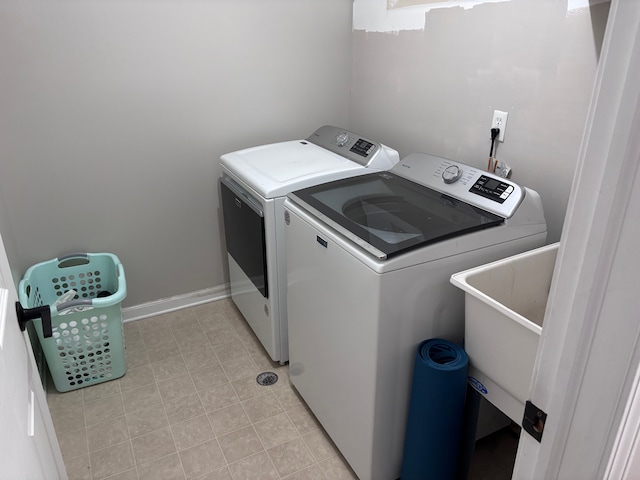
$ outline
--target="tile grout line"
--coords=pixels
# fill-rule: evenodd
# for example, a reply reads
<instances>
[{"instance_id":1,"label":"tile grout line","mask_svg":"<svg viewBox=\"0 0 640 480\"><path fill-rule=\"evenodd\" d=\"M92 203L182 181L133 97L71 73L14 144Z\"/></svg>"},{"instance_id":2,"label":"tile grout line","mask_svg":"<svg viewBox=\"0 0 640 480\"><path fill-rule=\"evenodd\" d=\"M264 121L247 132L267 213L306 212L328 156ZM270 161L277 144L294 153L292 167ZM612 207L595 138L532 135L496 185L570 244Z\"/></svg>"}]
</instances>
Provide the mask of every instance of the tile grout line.
<instances>
[{"instance_id":1,"label":"tile grout line","mask_svg":"<svg viewBox=\"0 0 640 480\"><path fill-rule=\"evenodd\" d=\"M91 453L89 443L89 435L87 423L85 403L85 389L83 389L81 393L82 401L84 431L86 447L87 447L87 460L89 467L89 473L91 480L93 480L93 471L91 461Z\"/></svg>"},{"instance_id":2,"label":"tile grout line","mask_svg":"<svg viewBox=\"0 0 640 480\"><path fill-rule=\"evenodd\" d=\"M262 439L258 433L255 428L255 423L248 414L241 400L240 402L240 406L247 417L253 429L254 433L258 439L262 446L262 448L274 470L281 479L282 477L279 472L262 440ZM255 452L255 453L244 458L247 458L253 455L256 455L262 452ZM237 391L236 394L237 396Z\"/></svg>"},{"instance_id":3,"label":"tile grout line","mask_svg":"<svg viewBox=\"0 0 640 480\"><path fill-rule=\"evenodd\" d=\"M169 416L166 409L165 402L163 398L158 385L158 381L152 367L151 367L152 373L158 393L162 407L163 411L167 420L167 425L176 451L175 451L178 461L180 464L181 470L184 477L186 480L188 478L180 452L176 443L172 425L169 419ZM177 344L177 340L171 327L169 327L172 337ZM179 355L184 364L184 358L178 346ZM193 384L193 379L188 371L189 375L189 378ZM197 390L194 383L194 390L198 391ZM197 399L201 404L200 398ZM151 359L149 359L151 365ZM143 341L144 343L144 336ZM139 479L139 472L138 477Z\"/></svg>"}]
</instances>

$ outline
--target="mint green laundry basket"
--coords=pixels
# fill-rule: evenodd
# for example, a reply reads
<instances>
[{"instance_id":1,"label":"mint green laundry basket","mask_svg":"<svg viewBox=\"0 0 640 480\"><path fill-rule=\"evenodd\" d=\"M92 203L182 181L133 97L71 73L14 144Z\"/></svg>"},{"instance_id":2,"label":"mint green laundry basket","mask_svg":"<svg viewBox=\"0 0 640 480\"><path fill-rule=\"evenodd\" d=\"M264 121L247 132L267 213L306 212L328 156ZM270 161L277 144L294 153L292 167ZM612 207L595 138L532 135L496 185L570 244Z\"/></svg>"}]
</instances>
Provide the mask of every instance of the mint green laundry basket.
<instances>
[{"instance_id":1,"label":"mint green laundry basket","mask_svg":"<svg viewBox=\"0 0 640 480\"><path fill-rule=\"evenodd\" d=\"M19 285L19 301L24 308L50 306L53 336L45 339L41 319L33 320L56 390L65 392L115 379L125 375L126 369L124 334L120 302L126 297L126 283L123 266L115 255L107 253L80 253L69 255L34 265L28 269Z\"/></svg>"}]
</instances>

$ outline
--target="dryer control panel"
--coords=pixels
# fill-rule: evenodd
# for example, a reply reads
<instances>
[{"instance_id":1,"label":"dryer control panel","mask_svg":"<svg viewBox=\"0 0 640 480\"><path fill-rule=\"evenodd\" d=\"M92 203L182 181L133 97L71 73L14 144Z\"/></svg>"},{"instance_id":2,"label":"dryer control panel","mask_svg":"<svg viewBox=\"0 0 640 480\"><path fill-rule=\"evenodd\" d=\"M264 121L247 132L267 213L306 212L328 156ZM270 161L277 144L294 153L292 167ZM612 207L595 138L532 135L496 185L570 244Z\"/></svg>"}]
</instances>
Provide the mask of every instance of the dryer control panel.
<instances>
[{"instance_id":1,"label":"dryer control panel","mask_svg":"<svg viewBox=\"0 0 640 480\"><path fill-rule=\"evenodd\" d=\"M378 143L372 141L356 134L333 126L325 125L317 130L310 136L306 140L319 146L342 156L363 166L367 166L372 158L381 150L382 146Z\"/></svg>"}]
</instances>

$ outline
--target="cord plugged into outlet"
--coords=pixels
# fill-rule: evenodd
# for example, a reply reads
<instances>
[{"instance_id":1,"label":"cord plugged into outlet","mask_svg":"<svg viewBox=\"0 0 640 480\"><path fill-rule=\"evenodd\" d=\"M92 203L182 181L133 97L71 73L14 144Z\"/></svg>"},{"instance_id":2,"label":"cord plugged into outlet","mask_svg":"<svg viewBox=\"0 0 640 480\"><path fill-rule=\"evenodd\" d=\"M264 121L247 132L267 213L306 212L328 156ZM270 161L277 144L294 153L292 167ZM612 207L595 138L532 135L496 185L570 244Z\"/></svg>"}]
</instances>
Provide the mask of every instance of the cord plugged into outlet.
<instances>
[{"instance_id":1,"label":"cord plugged into outlet","mask_svg":"<svg viewBox=\"0 0 640 480\"><path fill-rule=\"evenodd\" d=\"M488 171L497 175L503 178L509 178L511 174L511 170L510 166L503 162L496 159L494 153L497 149L496 140L499 142L504 142L505 133L508 116L507 112L495 110L493 114L492 122L490 131L491 133L491 145L487 169Z\"/></svg>"},{"instance_id":2,"label":"cord plugged into outlet","mask_svg":"<svg viewBox=\"0 0 640 480\"><path fill-rule=\"evenodd\" d=\"M495 141L499 134L500 130L499 128L491 128L491 144L489 157L488 162L487 171L492 172L490 171L494 170L495 166L493 155L494 151Z\"/></svg>"},{"instance_id":3,"label":"cord plugged into outlet","mask_svg":"<svg viewBox=\"0 0 640 480\"><path fill-rule=\"evenodd\" d=\"M508 112L506 112L495 110L493 114L491 129L495 128L499 129L499 134L497 138L499 142L504 142L505 132L507 124L508 116Z\"/></svg>"}]
</instances>

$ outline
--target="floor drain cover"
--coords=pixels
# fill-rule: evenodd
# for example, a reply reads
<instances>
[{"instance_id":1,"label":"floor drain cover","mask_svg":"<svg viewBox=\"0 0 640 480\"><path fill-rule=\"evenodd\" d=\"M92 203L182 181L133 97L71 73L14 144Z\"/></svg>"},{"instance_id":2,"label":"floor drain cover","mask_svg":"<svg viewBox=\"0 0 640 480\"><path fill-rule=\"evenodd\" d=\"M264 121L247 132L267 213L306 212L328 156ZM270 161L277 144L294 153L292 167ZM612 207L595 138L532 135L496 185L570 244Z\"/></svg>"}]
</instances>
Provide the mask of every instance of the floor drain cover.
<instances>
[{"instance_id":1,"label":"floor drain cover","mask_svg":"<svg viewBox=\"0 0 640 480\"><path fill-rule=\"evenodd\" d=\"M278 375L272 372L263 372L257 376L256 380L258 384L265 386L273 385L274 384L278 381Z\"/></svg>"}]
</instances>

